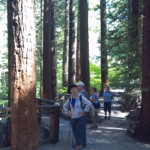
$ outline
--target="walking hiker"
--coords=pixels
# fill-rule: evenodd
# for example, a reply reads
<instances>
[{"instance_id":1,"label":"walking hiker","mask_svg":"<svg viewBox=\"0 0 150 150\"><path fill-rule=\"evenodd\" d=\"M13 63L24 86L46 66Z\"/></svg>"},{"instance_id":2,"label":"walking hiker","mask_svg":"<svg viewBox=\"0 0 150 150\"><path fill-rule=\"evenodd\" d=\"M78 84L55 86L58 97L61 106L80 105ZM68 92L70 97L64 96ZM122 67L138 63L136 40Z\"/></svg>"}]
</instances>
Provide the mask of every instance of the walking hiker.
<instances>
[{"instance_id":1,"label":"walking hiker","mask_svg":"<svg viewBox=\"0 0 150 150\"><path fill-rule=\"evenodd\" d=\"M90 114L92 122L93 125L88 129L97 129L98 117L98 115L97 110L94 106L93 104L90 110ZM96 92L96 88L94 86L92 89L92 93L91 100L89 100L93 103L98 103L99 96L98 95Z\"/></svg>"},{"instance_id":2,"label":"walking hiker","mask_svg":"<svg viewBox=\"0 0 150 150\"><path fill-rule=\"evenodd\" d=\"M81 95L88 99L89 97L86 91L85 90L85 86L83 82L79 82L77 83L77 87L79 94L78 92L79 97ZM86 146L86 122L84 128L83 142L83 147ZM84 115L86 120L87 114L85 113ZM76 145L73 145L73 149L75 146ZM84 107L84 106L83 105L83 107Z\"/></svg>"},{"instance_id":3,"label":"walking hiker","mask_svg":"<svg viewBox=\"0 0 150 150\"><path fill-rule=\"evenodd\" d=\"M83 137L84 129L86 121L84 116L85 112L88 112L92 104L90 101L83 96L79 96L77 92L77 87L76 85L72 85L70 86L71 94L72 94L70 98L69 97L65 103L64 103L63 107L65 112L67 112L67 113L71 118L71 125L76 142L76 150L82 150L83 142ZM83 110L82 105L86 106L85 107ZM71 111L69 110L71 107Z\"/></svg>"},{"instance_id":4,"label":"walking hiker","mask_svg":"<svg viewBox=\"0 0 150 150\"><path fill-rule=\"evenodd\" d=\"M114 97L116 94L110 91L110 86L106 86L106 90L103 95L104 99L104 109L105 115L104 119L107 119L107 110L109 112L109 116L108 119L111 119L111 101L114 100Z\"/></svg>"}]
</instances>

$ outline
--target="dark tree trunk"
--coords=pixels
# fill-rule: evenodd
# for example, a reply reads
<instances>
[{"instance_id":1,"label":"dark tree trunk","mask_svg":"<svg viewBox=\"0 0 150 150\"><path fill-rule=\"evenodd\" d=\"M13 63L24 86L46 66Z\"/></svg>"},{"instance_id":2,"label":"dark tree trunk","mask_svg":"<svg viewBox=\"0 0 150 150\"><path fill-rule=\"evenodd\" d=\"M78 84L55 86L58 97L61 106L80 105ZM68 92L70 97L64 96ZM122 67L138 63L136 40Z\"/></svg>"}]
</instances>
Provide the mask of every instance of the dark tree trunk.
<instances>
[{"instance_id":1,"label":"dark tree trunk","mask_svg":"<svg viewBox=\"0 0 150 150\"><path fill-rule=\"evenodd\" d=\"M89 44L88 37L89 39L88 34L88 5L87 0L79 0L80 17L80 44L81 48L80 55L81 61L80 59L81 65L81 81L84 82L85 86L85 89L89 96L90 94L90 82L89 65Z\"/></svg>"},{"instance_id":2,"label":"dark tree trunk","mask_svg":"<svg viewBox=\"0 0 150 150\"><path fill-rule=\"evenodd\" d=\"M46 99L52 100L51 83L51 0L47 0L45 1L44 2L44 13L43 30L43 98Z\"/></svg>"},{"instance_id":3,"label":"dark tree trunk","mask_svg":"<svg viewBox=\"0 0 150 150\"><path fill-rule=\"evenodd\" d=\"M10 63L11 57L11 46L13 45L12 36L12 18L11 13L12 15L11 3L13 3L9 0L7 0L7 4L8 18L8 61L9 67L8 65L9 69L9 87L10 89L10 84L13 79L11 74L12 72L10 70L10 65L11 61ZM11 118L8 118L7 121L7 128L8 126L6 133L6 138L5 142L3 146L6 147L10 147L11 143ZM11 91L9 88L8 95L8 107L11 107L11 94L10 96ZM9 113L10 115L10 112Z\"/></svg>"},{"instance_id":4,"label":"dark tree trunk","mask_svg":"<svg viewBox=\"0 0 150 150\"><path fill-rule=\"evenodd\" d=\"M68 21L69 7L68 0L65 0L65 31L64 40L64 44L63 59L63 87L66 87L67 85L67 80L68 82L67 75L67 62L68 48Z\"/></svg>"},{"instance_id":5,"label":"dark tree trunk","mask_svg":"<svg viewBox=\"0 0 150 150\"><path fill-rule=\"evenodd\" d=\"M144 142L150 142L150 101L149 103L150 97L150 7L149 9L150 0L145 0L144 3L144 9L143 7L144 12L143 17L144 15L143 22L143 39L142 56L142 87L147 89L147 91L142 91L142 98L141 111L140 118L139 127L137 131L137 135L140 140Z\"/></svg>"},{"instance_id":6,"label":"dark tree trunk","mask_svg":"<svg viewBox=\"0 0 150 150\"><path fill-rule=\"evenodd\" d=\"M14 80L13 79L11 75L10 68L11 63L10 65L11 61L10 63L11 58L10 60L11 54L11 48L13 44L12 37L12 28L11 30L12 24L12 16L11 15L13 11L12 10L12 3L11 5L12 1L8 0L7 0L7 4L8 18L8 61L9 67L8 65L9 69L9 81L10 81ZM11 103L10 99L11 99L10 95L11 91L9 89L8 93L9 92L8 96L9 100L8 103L8 107L11 107ZM9 83L9 88L10 86L10 82Z\"/></svg>"},{"instance_id":7,"label":"dark tree trunk","mask_svg":"<svg viewBox=\"0 0 150 150\"><path fill-rule=\"evenodd\" d=\"M36 53L35 31L34 0L23 1L25 0L9 0L9 9L11 9L11 13L8 14L9 22L9 36L9 72L10 70L9 77L10 96L11 104L11 150L38 150L38 143L37 126L36 103L36 57L35 59Z\"/></svg>"},{"instance_id":8,"label":"dark tree trunk","mask_svg":"<svg viewBox=\"0 0 150 150\"><path fill-rule=\"evenodd\" d=\"M70 0L70 7L69 12L70 16L69 29L69 70L68 83L68 87L73 84L75 84L75 0ZM70 91L69 89L68 92Z\"/></svg>"},{"instance_id":9,"label":"dark tree trunk","mask_svg":"<svg viewBox=\"0 0 150 150\"><path fill-rule=\"evenodd\" d=\"M40 86L40 97L43 98L43 27L44 13L44 0L41 0L41 60L40 64L41 70L40 75L41 73L40 78L40 83L41 81Z\"/></svg>"},{"instance_id":10,"label":"dark tree trunk","mask_svg":"<svg viewBox=\"0 0 150 150\"><path fill-rule=\"evenodd\" d=\"M54 13L54 0L51 0L51 85L52 89L51 87L52 96L52 100L55 101L57 100L57 94L56 79L56 67L55 52L55 28Z\"/></svg>"},{"instance_id":11,"label":"dark tree trunk","mask_svg":"<svg viewBox=\"0 0 150 150\"><path fill-rule=\"evenodd\" d=\"M133 42L134 42L134 47L133 48L136 53L137 56L139 56L138 47L139 49L138 44L139 44L138 41L139 41L138 38L139 33L138 30L139 32L138 26L139 22L138 18L139 20L139 0L132 0L132 30L131 34Z\"/></svg>"},{"instance_id":12,"label":"dark tree trunk","mask_svg":"<svg viewBox=\"0 0 150 150\"><path fill-rule=\"evenodd\" d=\"M128 2L128 6L129 4L128 9L129 9L128 12L129 12L128 17L129 18L128 23L128 29L129 37L130 43L129 41L129 46L128 50L129 50L127 58L128 60L128 65L129 79L129 83L131 79L136 79L138 78L138 74L134 72L135 70L135 65L132 65L136 62L137 63L138 61L140 66L141 58L139 51L139 41L140 43L139 39L138 34L139 36L139 31L138 27L139 29L138 23L139 25L139 0L131 0L129 1ZM126 91L129 92L130 92L130 88L126 88ZM136 53L136 58L135 56Z\"/></svg>"},{"instance_id":13,"label":"dark tree trunk","mask_svg":"<svg viewBox=\"0 0 150 150\"><path fill-rule=\"evenodd\" d=\"M132 61L132 65L133 64L136 62L141 66L141 56L140 47L139 42L140 44L139 35L139 0L132 0L132 25L131 23L132 27L131 35L132 47L132 51L137 55L133 55L133 60L135 61ZM135 80L139 78L138 74L137 73L133 73L132 78L130 79L135 79ZM133 65L134 67L132 70L136 70L134 68L136 67Z\"/></svg>"},{"instance_id":14,"label":"dark tree trunk","mask_svg":"<svg viewBox=\"0 0 150 150\"><path fill-rule=\"evenodd\" d=\"M76 81L80 81L81 79L81 70L80 55L80 15L79 2L78 3L78 16L77 31L77 44L76 59Z\"/></svg>"},{"instance_id":15,"label":"dark tree trunk","mask_svg":"<svg viewBox=\"0 0 150 150\"><path fill-rule=\"evenodd\" d=\"M109 85L108 76L108 69L107 54L107 47L106 32L106 28L107 30L106 23L106 0L101 0L101 95L104 91L104 87L107 85Z\"/></svg>"}]
</instances>

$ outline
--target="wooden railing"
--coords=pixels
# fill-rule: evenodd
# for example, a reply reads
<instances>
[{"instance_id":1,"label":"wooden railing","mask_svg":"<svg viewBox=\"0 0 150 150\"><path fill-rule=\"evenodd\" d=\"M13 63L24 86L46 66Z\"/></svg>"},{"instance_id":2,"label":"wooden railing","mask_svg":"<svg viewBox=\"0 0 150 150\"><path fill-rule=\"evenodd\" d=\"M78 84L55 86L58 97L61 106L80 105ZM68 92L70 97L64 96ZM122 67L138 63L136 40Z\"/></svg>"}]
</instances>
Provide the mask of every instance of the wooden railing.
<instances>
[{"instance_id":1,"label":"wooden railing","mask_svg":"<svg viewBox=\"0 0 150 150\"><path fill-rule=\"evenodd\" d=\"M45 125L43 121L42 120L42 115L44 115L44 114L49 116L50 114L50 141L51 143L55 143L59 141L59 122L60 110L60 106L56 103L58 102L56 102L49 100L37 98L37 106L38 104L37 108L38 112L37 111L38 117L38 123L44 125Z\"/></svg>"},{"instance_id":2,"label":"wooden railing","mask_svg":"<svg viewBox=\"0 0 150 150\"><path fill-rule=\"evenodd\" d=\"M49 100L37 98L37 107L36 105L37 110L38 124L43 127L45 126L44 123L43 121L42 123L42 116L46 116L49 117L50 123L46 125L49 130L50 131L49 136L48 138L41 141L39 141L39 145L46 143L46 144L49 143L55 143L59 141L59 122L60 106L56 104L58 103L50 100ZM0 114L0 118L11 118L11 107L6 107L8 108L0 108L0 112L8 112L8 114L4 113L5 114L1 113ZM0 150L2 149L0 146ZM10 123L9 126L11 125ZM11 128L10 126L9 128Z\"/></svg>"}]
</instances>

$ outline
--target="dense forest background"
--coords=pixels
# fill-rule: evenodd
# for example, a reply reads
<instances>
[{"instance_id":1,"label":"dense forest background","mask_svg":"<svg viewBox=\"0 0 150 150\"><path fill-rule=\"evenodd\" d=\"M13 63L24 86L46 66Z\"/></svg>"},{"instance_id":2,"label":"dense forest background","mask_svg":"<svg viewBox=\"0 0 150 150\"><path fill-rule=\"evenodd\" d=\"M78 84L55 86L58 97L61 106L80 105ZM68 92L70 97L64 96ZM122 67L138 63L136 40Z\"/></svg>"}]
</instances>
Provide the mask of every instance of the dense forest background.
<instances>
[{"instance_id":1,"label":"dense forest background","mask_svg":"<svg viewBox=\"0 0 150 150\"><path fill-rule=\"evenodd\" d=\"M131 105L140 100L141 94L141 79L142 75L141 66L142 39L142 0L140 0L135 4L132 2L135 0L107 0L106 3L106 13L107 33L106 37L107 41L107 49L108 69L108 73L109 85L114 88L120 88L125 90L124 97ZM100 92L101 88L101 25L101 21L100 0L89 0L89 35L90 71L90 87L96 87ZM8 27L7 16L7 0L0 0L0 66L0 104L7 105L8 97L8 82L8 47L7 42L8 34L7 25ZM63 87L63 57L64 43L65 21L65 0L55 0L54 6L55 10L54 14L55 20L55 45L56 57L57 79L57 95L67 91L67 87ZM41 6L41 0L35 0L36 39L36 48L37 88L36 95L40 98L40 85L41 67L40 67L42 59L41 57L42 41L41 39L42 35L42 29ZM78 9L78 1L76 0L76 13L75 17L76 25L76 50L77 48L77 31ZM137 8L138 10L134 9Z\"/></svg>"}]
</instances>

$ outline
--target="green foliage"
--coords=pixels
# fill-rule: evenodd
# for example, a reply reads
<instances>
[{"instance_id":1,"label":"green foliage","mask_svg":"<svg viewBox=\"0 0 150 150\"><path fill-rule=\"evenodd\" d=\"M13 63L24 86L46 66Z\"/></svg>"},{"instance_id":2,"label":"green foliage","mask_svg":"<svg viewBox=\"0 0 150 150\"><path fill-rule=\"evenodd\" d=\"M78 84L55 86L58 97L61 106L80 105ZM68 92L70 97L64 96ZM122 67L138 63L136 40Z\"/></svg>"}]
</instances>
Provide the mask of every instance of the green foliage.
<instances>
[{"instance_id":1,"label":"green foliage","mask_svg":"<svg viewBox=\"0 0 150 150\"><path fill-rule=\"evenodd\" d=\"M41 73L40 75L41 69L40 67L42 59L41 57L42 41L42 25L41 10L41 0L35 0L35 18L36 34L36 97L40 98L40 83L41 85L40 81Z\"/></svg>"},{"instance_id":2,"label":"green foliage","mask_svg":"<svg viewBox=\"0 0 150 150\"><path fill-rule=\"evenodd\" d=\"M58 65L57 68L57 94L66 93L67 93L67 87L63 87L62 80L62 65Z\"/></svg>"},{"instance_id":3,"label":"green foliage","mask_svg":"<svg viewBox=\"0 0 150 150\"><path fill-rule=\"evenodd\" d=\"M141 67L142 32L141 30L142 20L141 9L142 11L142 0L140 0L139 25L139 35L136 40L132 39L130 32L137 27L131 23L133 17L131 11L131 0L123 0L125 1L113 0L110 4L110 0L107 0L107 44L109 68L108 73L110 87L121 88L126 89L125 98L136 101L135 100L140 96L135 92L141 88L141 78L142 74ZM6 0L0 0L0 32L1 36L0 51L0 102L1 105L1 100L8 100L8 59L7 36L7 5ZM62 71L63 49L64 40L65 12L65 1L55 0L55 45L56 55L57 77L57 94L67 92L67 86L65 89L62 85ZM40 64L42 59L41 56L42 41L41 39L42 33L41 10L41 0L35 0L35 12L36 34L36 69L37 81L36 88L37 86L36 96L40 98L40 81L41 71ZM91 61L90 66L90 87L96 87L99 92L101 88L101 71L99 63L99 54L94 58L90 58ZM100 8L99 0L97 0L97 5L92 8L94 1L90 0L89 2L90 10L98 11ZM88 30L94 33L99 32L99 25L93 29L90 25ZM138 44L138 50L136 51L134 50ZM145 91L148 90L144 88L141 90ZM100 15L97 14L98 20ZM97 65L93 64L94 60ZM96 15L91 17L96 18ZM100 42L100 38L98 41ZM77 11L76 14L77 17Z\"/></svg>"},{"instance_id":4,"label":"green foliage","mask_svg":"<svg viewBox=\"0 0 150 150\"><path fill-rule=\"evenodd\" d=\"M136 91L141 91L141 82L142 72L141 67L142 39L142 28L141 30L142 21L141 16L142 18L142 0L139 0L139 12L136 17L133 15L132 10L132 1L130 0L125 0L123 1L114 1L108 6L107 19L108 29L107 34L108 46L107 46L109 62L109 66L115 73L113 78L113 82L111 82L110 78L110 68L109 70L109 81L112 86L116 88L120 88L125 89L125 93L123 95L124 98L127 103L126 104L132 108L134 107L136 102L140 97L141 93ZM137 16L138 20L138 26L134 23ZM138 33L136 37L134 37L135 33L136 29L138 29Z\"/></svg>"},{"instance_id":5,"label":"green foliage","mask_svg":"<svg viewBox=\"0 0 150 150\"><path fill-rule=\"evenodd\" d=\"M90 63L90 88L95 87L97 88L97 91L100 91L101 87L101 71L100 66L98 66L94 64Z\"/></svg>"},{"instance_id":6,"label":"green foliage","mask_svg":"<svg viewBox=\"0 0 150 150\"><path fill-rule=\"evenodd\" d=\"M141 56L142 42L141 44L142 38L141 39L142 32L140 27L142 23L141 16L141 5L142 0L140 0L140 5L138 17L139 27L138 25L139 31L138 29L139 34L135 41L132 36L134 32L136 28L137 29L136 25L133 24L134 19L135 19L132 13L132 11L131 0L126 0L124 1L108 1L107 6L107 40L108 60L109 68L108 72L109 80L110 85L117 88L125 88L127 92L128 93L132 93L132 91L136 89L140 89L141 84L140 82L142 74L141 67ZM98 4L94 7L98 9ZM99 38L98 40L99 44L101 41Z\"/></svg>"},{"instance_id":7,"label":"green foliage","mask_svg":"<svg viewBox=\"0 0 150 150\"><path fill-rule=\"evenodd\" d=\"M8 89L9 91L8 84L8 55L7 38L7 8L6 10L7 6L6 0L0 0L0 11L1 9L0 14L0 42L1 40L0 45L0 104L4 102L2 101L8 100Z\"/></svg>"}]
</instances>

